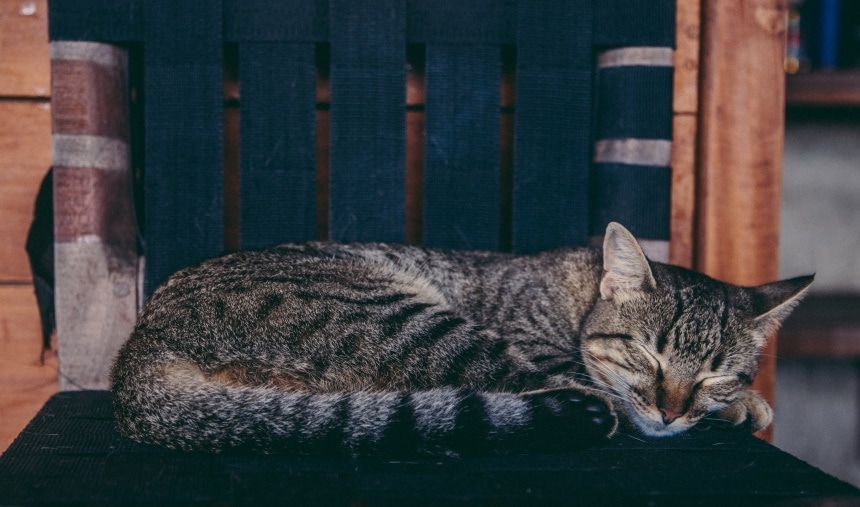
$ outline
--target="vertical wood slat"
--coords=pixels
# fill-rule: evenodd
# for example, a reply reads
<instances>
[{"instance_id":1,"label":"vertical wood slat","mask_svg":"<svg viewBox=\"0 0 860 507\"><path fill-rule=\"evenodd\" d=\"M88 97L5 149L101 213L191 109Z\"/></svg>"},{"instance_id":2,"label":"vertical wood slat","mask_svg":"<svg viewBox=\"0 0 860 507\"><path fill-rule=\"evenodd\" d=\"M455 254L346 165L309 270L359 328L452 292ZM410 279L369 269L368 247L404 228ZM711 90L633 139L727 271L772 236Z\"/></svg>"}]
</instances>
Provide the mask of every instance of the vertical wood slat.
<instances>
[{"instance_id":1,"label":"vertical wood slat","mask_svg":"<svg viewBox=\"0 0 860 507\"><path fill-rule=\"evenodd\" d=\"M495 250L499 248L499 215L500 211L499 176L499 101L500 55L498 46L453 46L432 44L427 47L427 78L424 186L424 245L435 247Z\"/></svg>"},{"instance_id":2,"label":"vertical wood slat","mask_svg":"<svg viewBox=\"0 0 860 507\"><path fill-rule=\"evenodd\" d=\"M783 68L786 9L786 0L706 0L704 4L701 73L699 171L696 268L713 277L739 285L755 285L774 280L778 274L778 251L782 153L784 129L784 72ZM775 335L763 350L760 371L753 386L773 403L776 342ZM770 427L763 436L770 437Z\"/></svg>"},{"instance_id":3,"label":"vertical wood slat","mask_svg":"<svg viewBox=\"0 0 860 507\"><path fill-rule=\"evenodd\" d=\"M107 388L112 359L130 332L137 315L137 257L135 221L131 201L131 179L128 132L127 83L127 52L111 45L85 42L53 42L52 47L52 85L54 182L55 294L60 380L60 390Z\"/></svg>"},{"instance_id":4,"label":"vertical wood slat","mask_svg":"<svg viewBox=\"0 0 860 507\"><path fill-rule=\"evenodd\" d=\"M591 105L593 73L592 38L593 7L591 1L561 2L554 0L542 0L538 2L519 2L517 17L517 68L512 235L512 247L515 252L532 252L564 245L586 244L588 232L589 172L591 161Z\"/></svg>"},{"instance_id":5,"label":"vertical wood slat","mask_svg":"<svg viewBox=\"0 0 860 507\"><path fill-rule=\"evenodd\" d=\"M241 43L239 49L240 77L242 85L240 202L241 216L240 222L241 248L261 248L285 242L310 240L316 238L316 219L315 86L315 55L313 43Z\"/></svg>"},{"instance_id":6,"label":"vertical wood slat","mask_svg":"<svg viewBox=\"0 0 860 507\"><path fill-rule=\"evenodd\" d=\"M223 252L223 227L222 42L222 9L220 0L194 0L186 2L147 2L144 7L145 25L144 63L145 67L145 208L158 211L147 213L145 221L146 247L145 293L149 294L174 271Z\"/></svg>"},{"instance_id":7,"label":"vertical wood slat","mask_svg":"<svg viewBox=\"0 0 860 507\"><path fill-rule=\"evenodd\" d=\"M693 266L695 214L696 149L698 126L698 81L700 46L701 0L676 0L676 49L674 53L672 153L672 186L670 263L689 268Z\"/></svg>"},{"instance_id":8,"label":"vertical wood slat","mask_svg":"<svg viewBox=\"0 0 860 507\"><path fill-rule=\"evenodd\" d=\"M407 75L406 104L407 108L406 123L406 170L405 183L406 187L405 206L406 232L406 243L414 245L421 244L423 239L424 198L423 194L424 178L425 103L426 61L425 46L407 46Z\"/></svg>"},{"instance_id":9,"label":"vertical wood slat","mask_svg":"<svg viewBox=\"0 0 860 507\"><path fill-rule=\"evenodd\" d=\"M349 241L367 240L403 242L405 238L405 122L406 0L386 0L372 5L344 0L330 0L331 53L331 87L330 224L329 233L332 240Z\"/></svg>"}]
</instances>

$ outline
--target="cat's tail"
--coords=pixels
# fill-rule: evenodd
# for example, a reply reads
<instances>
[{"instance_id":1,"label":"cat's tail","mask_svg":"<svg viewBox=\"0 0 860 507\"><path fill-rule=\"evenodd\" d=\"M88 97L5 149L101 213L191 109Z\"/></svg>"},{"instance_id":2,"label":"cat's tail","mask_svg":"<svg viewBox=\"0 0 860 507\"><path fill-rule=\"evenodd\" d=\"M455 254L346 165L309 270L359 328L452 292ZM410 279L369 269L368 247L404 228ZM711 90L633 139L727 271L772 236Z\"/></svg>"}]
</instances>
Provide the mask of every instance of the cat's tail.
<instances>
[{"instance_id":1,"label":"cat's tail","mask_svg":"<svg viewBox=\"0 0 860 507\"><path fill-rule=\"evenodd\" d=\"M468 391L462 389L443 387L411 392L381 392L373 391L314 393L271 386L236 386L213 382L194 372L175 369L148 386L125 384L121 378L114 378L114 406L120 430L134 439L178 449L216 451L243 450L280 453L391 454L427 453L462 454L482 453L499 450L559 450L594 445L605 440L616 428L616 419L610 408L599 398L576 389L566 388L518 394Z\"/></svg>"}]
</instances>

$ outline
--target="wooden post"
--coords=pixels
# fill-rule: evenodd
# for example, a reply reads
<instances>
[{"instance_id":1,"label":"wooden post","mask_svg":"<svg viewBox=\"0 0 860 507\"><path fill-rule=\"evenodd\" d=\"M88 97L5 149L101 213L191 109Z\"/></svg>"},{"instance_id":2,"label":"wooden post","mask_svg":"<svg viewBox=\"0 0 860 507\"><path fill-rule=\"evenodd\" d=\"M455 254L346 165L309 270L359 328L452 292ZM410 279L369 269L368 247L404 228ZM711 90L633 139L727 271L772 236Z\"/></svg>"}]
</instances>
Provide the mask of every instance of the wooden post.
<instances>
[{"instance_id":1,"label":"wooden post","mask_svg":"<svg viewBox=\"0 0 860 507\"><path fill-rule=\"evenodd\" d=\"M711 276L734 284L754 285L775 280L778 273L778 251L781 174L784 128L784 73L783 68L786 16L786 0L704 0L703 9L699 141L698 152L696 268ZM761 366L754 387L772 403L774 398L775 355L776 344L773 336L763 351ZM771 433L768 428L762 436L768 440Z\"/></svg>"},{"instance_id":2,"label":"wooden post","mask_svg":"<svg viewBox=\"0 0 860 507\"><path fill-rule=\"evenodd\" d=\"M52 80L56 308L61 390L84 389L106 389L111 366L118 349L128 337L136 318L138 301L136 235L131 199L126 51L112 45L84 42L52 42Z\"/></svg>"},{"instance_id":3,"label":"wooden post","mask_svg":"<svg viewBox=\"0 0 860 507\"><path fill-rule=\"evenodd\" d=\"M701 0L676 0L676 49L674 53L673 111L671 168L672 174L670 263L689 268L693 266L694 239L696 203L695 194L697 130L698 111L701 5Z\"/></svg>"}]
</instances>

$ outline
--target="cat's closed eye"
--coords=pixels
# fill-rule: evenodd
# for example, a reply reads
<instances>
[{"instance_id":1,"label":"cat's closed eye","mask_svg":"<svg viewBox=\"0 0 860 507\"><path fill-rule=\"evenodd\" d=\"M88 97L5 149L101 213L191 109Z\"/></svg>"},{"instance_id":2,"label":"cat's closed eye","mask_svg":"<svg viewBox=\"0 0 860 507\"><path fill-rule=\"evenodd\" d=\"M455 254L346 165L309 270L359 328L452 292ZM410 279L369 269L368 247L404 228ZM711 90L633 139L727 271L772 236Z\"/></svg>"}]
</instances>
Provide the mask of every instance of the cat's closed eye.
<instances>
[{"instance_id":1,"label":"cat's closed eye","mask_svg":"<svg viewBox=\"0 0 860 507\"><path fill-rule=\"evenodd\" d=\"M594 333L590 335L589 334L588 339L611 339L630 340L634 339L632 335L621 333Z\"/></svg>"}]
</instances>

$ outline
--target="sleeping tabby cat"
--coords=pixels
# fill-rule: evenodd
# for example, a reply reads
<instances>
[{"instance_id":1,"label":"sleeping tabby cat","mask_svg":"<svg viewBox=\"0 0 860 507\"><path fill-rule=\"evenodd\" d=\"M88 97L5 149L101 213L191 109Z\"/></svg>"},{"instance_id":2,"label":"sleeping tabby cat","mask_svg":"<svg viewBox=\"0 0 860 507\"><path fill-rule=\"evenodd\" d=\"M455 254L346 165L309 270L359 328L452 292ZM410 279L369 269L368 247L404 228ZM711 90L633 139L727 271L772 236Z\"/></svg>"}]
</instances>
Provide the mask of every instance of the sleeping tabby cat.
<instances>
[{"instance_id":1,"label":"sleeping tabby cat","mask_svg":"<svg viewBox=\"0 0 860 507\"><path fill-rule=\"evenodd\" d=\"M280 452L426 452L461 453L509 447L531 449L573 447L601 442L621 424L651 437L682 433L708 415L756 430L771 423L771 410L762 398L748 389L756 372L759 350L812 282L811 275L750 288L728 285L691 271L647 260L633 236L619 224L609 224L602 249L563 249L527 256L482 252L444 251L398 245L313 243L231 254L176 273L153 294L115 364L112 377L115 412L122 432L137 440L185 450Z\"/></svg>"}]
</instances>

